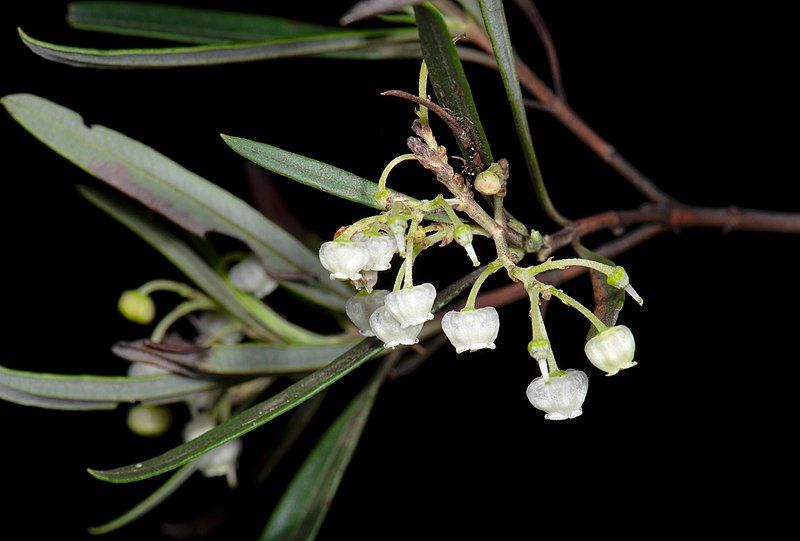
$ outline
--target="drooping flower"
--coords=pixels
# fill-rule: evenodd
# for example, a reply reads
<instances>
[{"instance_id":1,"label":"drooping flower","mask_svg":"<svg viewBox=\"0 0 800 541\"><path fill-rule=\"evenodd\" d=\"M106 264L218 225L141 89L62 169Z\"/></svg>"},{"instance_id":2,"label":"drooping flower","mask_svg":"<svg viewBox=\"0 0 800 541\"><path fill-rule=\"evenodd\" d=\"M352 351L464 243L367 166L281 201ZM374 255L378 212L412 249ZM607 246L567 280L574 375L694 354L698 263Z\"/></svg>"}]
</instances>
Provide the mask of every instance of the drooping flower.
<instances>
[{"instance_id":1,"label":"drooping flower","mask_svg":"<svg viewBox=\"0 0 800 541\"><path fill-rule=\"evenodd\" d=\"M600 332L585 344L585 352L591 363L601 370L605 371L610 376L615 374L621 370L637 365L633 360L635 352L635 339L629 328L623 325L617 325Z\"/></svg>"},{"instance_id":2,"label":"drooping flower","mask_svg":"<svg viewBox=\"0 0 800 541\"><path fill-rule=\"evenodd\" d=\"M359 294L352 297L346 302L345 309L347 314L350 319L359 329L364 336L376 336L370 326L370 318L375 311L384 305L385 298L390 293L385 290L374 290L372 293L367 295Z\"/></svg>"},{"instance_id":3,"label":"drooping flower","mask_svg":"<svg viewBox=\"0 0 800 541\"><path fill-rule=\"evenodd\" d=\"M391 266L390 262L397 250L397 246L393 238L386 235L356 235L353 239L357 242L361 242L367 249L369 253L369 260L364 269L370 271L383 271L388 270Z\"/></svg>"},{"instance_id":4,"label":"drooping flower","mask_svg":"<svg viewBox=\"0 0 800 541\"><path fill-rule=\"evenodd\" d=\"M403 327L392 314L385 305L376 309L369 318L369 326L371 330L377 338L384 342L385 348L393 348L399 345L412 345L418 343L418 336L423 327L423 323Z\"/></svg>"},{"instance_id":5,"label":"drooping flower","mask_svg":"<svg viewBox=\"0 0 800 541\"><path fill-rule=\"evenodd\" d=\"M484 348L495 349L494 341L497 337L500 323L497 311L494 307L485 307L480 309L465 311L451 311L445 314L442 320L442 328L445 334L458 353L469 350L473 351Z\"/></svg>"},{"instance_id":6,"label":"drooping flower","mask_svg":"<svg viewBox=\"0 0 800 541\"><path fill-rule=\"evenodd\" d=\"M324 268L330 272L330 279L347 280L358 280L362 278L361 271L366 268L370 260L370 255L368 249L362 242L343 241L330 241L322 244L319 250L319 259Z\"/></svg>"},{"instance_id":7,"label":"drooping flower","mask_svg":"<svg viewBox=\"0 0 800 541\"><path fill-rule=\"evenodd\" d=\"M385 306L391 314L399 323L402 328L418 325L427 321L433 319L432 307L436 297L436 289L431 283L425 283L414 287L393 292L388 295L385 300Z\"/></svg>"},{"instance_id":8,"label":"drooping flower","mask_svg":"<svg viewBox=\"0 0 800 541\"><path fill-rule=\"evenodd\" d=\"M278 286L278 282L267 273L257 256L252 255L235 264L230 270L229 275L230 279L234 286L242 291L253 294L256 298L262 298L273 292Z\"/></svg>"},{"instance_id":9,"label":"drooping flower","mask_svg":"<svg viewBox=\"0 0 800 541\"><path fill-rule=\"evenodd\" d=\"M534 407L545 412L545 418L549 420L563 420L575 418L582 414L581 407L585 399L588 389L588 376L582 371L570 369L565 372L559 373L552 373L548 381L541 376L534 379L528 387L526 393L529 400Z\"/></svg>"},{"instance_id":10,"label":"drooping flower","mask_svg":"<svg viewBox=\"0 0 800 541\"><path fill-rule=\"evenodd\" d=\"M198 332L197 341L202 344L213 338L216 343L225 344L229 345L241 342L245 336L233 326L233 322L228 316L221 312L213 311L202 312L202 314L193 320L194 325Z\"/></svg>"},{"instance_id":11,"label":"drooping flower","mask_svg":"<svg viewBox=\"0 0 800 541\"><path fill-rule=\"evenodd\" d=\"M239 456L242 450L242 443L239 438L228 442L208 452L197 459L197 467L205 477L226 476L229 486L235 487L237 483L236 469ZM210 415L204 414L195 417L185 425L183 433L183 441L190 441L202 435L215 427L215 423Z\"/></svg>"}]
</instances>

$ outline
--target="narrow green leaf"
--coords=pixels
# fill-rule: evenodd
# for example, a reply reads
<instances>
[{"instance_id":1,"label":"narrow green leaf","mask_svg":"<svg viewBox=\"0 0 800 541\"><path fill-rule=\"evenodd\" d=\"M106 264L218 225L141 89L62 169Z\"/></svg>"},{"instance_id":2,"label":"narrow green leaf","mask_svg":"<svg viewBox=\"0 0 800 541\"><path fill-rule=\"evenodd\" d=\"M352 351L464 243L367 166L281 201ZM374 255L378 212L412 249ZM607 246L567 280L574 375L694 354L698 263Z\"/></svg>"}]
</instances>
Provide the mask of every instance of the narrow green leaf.
<instances>
[{"instance_id":1,"label":"narrow green leaf","mask_svg":"<svg viewBox=\"0 0 800 541\"><path fill-rule=\"evenodd\" d=\"M429 71L429 76L435 93L442 105L455 113L462 129L467 135L466 139L472 142L476 148L467 148L463 137L457 137L464 159L472 164L477 153L486 168L493 161L490 147L482 126L464 70L444 19L438 10L430 4L426 4L414 7L423 55Z\"/></svg>"},{"instance_id":2,"label":"narrow green leaf","mask_svg":"<svg viewBox=\"0 0 800 541\"><path fill-rule=\"evenodd\" d=\"M378 392L388 372L387 368L391 363L385 362L370 382L351 402L326 431L298 471L273 512L260 538L261 541L313 541L318 533L362 434Z\"/></svg>"},{"instance_id":3,"label":"narrow green leaf","mask_svg":"<svg viewBox=\"0 0 800 541\"><path fill-rule=\"evenodd\" d=\"M176 468L227 442L246 434L309 399L328 387L383 350L383 345L375 338L367 338L321 369L311 374L272 397L244 411L195 439L185 443L151 459L135 464L105 471L89 470L92 475L101 480L114 483L124 483L142 480L161 474ZM485 269L484 265L440 292L434 304L434 310L439 310L466 289L479 275Z\"/></svg>"},{"instance_id":4,"label":"narrow green leaf","mask_svg":"<svg viewBox=\"0 0 800 541\"><path fill-rule=\"evenodd\" d=\"M365 179L359 176L325 163L266 144L242 138L221 134L222 139L237 153L256 164L268 170L334 196L378 209L375 197L377 190L377 183ZM446 223L450 221L444 213L434 213L427 217L432 220ZM416 201L415 199L395 190L391 190L393 197L402 198L411 201Z\"/></svg>"},{"instance_id":5,"label":"narrow green leaf","mask_svg":"<svg viewBox=\"0 0 800 541\"><path fill-rule=\"evenodd\" d=\"M110 50L81 48L50 43L33 38L19 28L19 34L24 44L36 54L48 60L79 67L128 69L203 66L248 62L317 55L321 54L371 48L376 46L417 40L417 29L401 29L346 31L310 36L303 36L262 41L143 49L114 49Z\"/></svg>"},{"instance_id":6,"label":"narrow green leaf","mask_svg":"<svg viewBox=\"0 0 800 541\"><path fill-rule=\"evenodd\" d=\"M340 283L331 281L316 255L296 239L240 199L179 165L151 148L110 129L97 125L88 128L77 113L42 98L26 94L4 96L2 103L13 117L34 136L82 169L162 214L182 227L199 236L212 232L227 234L248 244L275 274L305 272L315 275L320 288L339 292L344 298L350 294L350 289Z\"/></svg>"},{"instance_id":7,"label":"narrow green leaf","mask_svg":"<svg viewBox=\"0 0 800 541\"><path fill-rule=\"evenodd\" d=\"M176 471L164 484L138 504L122 515L102 525L89 528L89 533L93 535L103 535L119 529L131 523L140 518L159 505L171 495L190 478L196 469L196 463L189 463Z\"/></svg>"},{"instance_id":8,"label":"narrow green leaf","mask_svg":"<svg viewBox=\"0 0 800 541\"><path fill-rule=\"evenodd\" d=\"M302 36L339 33L340 29L264 15L199 9L189 7L149 3L92 1L71 3L68 9L67 20L70 25L79 29L197 44L255 41Z\"/></svg>"},{"instance_id":9,"label":"narrow green leaf","mask_svg":"<svg viewBox=\"0 0 800 541\"><path fill-rule=\"evenodd\" d=\"M351 7L340 19L340 25L346 26L355 22L373 17L390 12L395 12L412 5L421 3L424 0L362 0Z\"/></svg>"},{"instance_id":10,"label":"narrow green leaf","mask_svg":"<svg viewBox=\"0 0 800 541\"><path fill-rule=\"evenodd\" d=\"M156 221L119 198L82 186L77 189L87 200L127 227L158 251L179 269L202 290L229 313L263 338L272 338L271 332L243 306L217 273L185 243Z\"/></svg>"},{"instance_id":11,"label":"narrow green leaf","mask_svg":"<svg viewBox=\"0 0 800 541\"><path fill-rule=\"evenodd\" d=\"M268 170L329 194L374 208L380 208L376 202L377 184L331 165L266 144L242 138L221 134L222 139L238 154ZM394 196L414 200L398 192L393 192Z\"/></svg>"},{"instance_id":12,"label":"narrow green leaf","mask_svg":"<svg viewBox=\"0 0 800 541\"><path fill-rule=\"evenodd\" d=\"M516 68L515 57L501 0L480 0L480 6L485 26L492 43L495 56L511 108L517 133L526 159L526 164L536 192L537 198L543 209L550 218L561 225L565 225L571 222L557 211L550 198L545 185L534 148Z\"/></svg>"},{"instance_id":13,"label":"narrow green leaf","mask_svg":"<svg viewBox=\"0 0 800 541\"><path fill-rule=\"evenodd\" d=\"M114 376L68 375L29 372L13 370L0 366L0 385L19 392L38 397L69 401L88 402L129 403L151 401L178 401L191 394L211 389L220 384L212 380L190 378L173 374L164 374L136 377Z\"/></svg>"},{"instance_id":14,"label":"narrow green leaf","mask_svg":"<svg viewBox=\"0 0 800 541\"><path fill-rule=\"evenodd\" d=\"M115 402L83 401L67 400L37 396L8 387L0 383L0 399L17 404L30 407L36 407L48 409L74 411L103 410L108 410L116 408L118 404Z\"/></svg>"},{"instance_id":15,"label":"narrow green leaf","mask_svg":"<svg viewBox=\"0 0 800 541\"><path fill-rule=\"evenodd\" d=\"M210 349L207 359L202 362L199 368L205 372L223 375L273 375L307 373L320 369L356 345L358 341L352 341L341 344L327 345L286 345L258 343L214 346Z\"/></svg>"}]
</instances>

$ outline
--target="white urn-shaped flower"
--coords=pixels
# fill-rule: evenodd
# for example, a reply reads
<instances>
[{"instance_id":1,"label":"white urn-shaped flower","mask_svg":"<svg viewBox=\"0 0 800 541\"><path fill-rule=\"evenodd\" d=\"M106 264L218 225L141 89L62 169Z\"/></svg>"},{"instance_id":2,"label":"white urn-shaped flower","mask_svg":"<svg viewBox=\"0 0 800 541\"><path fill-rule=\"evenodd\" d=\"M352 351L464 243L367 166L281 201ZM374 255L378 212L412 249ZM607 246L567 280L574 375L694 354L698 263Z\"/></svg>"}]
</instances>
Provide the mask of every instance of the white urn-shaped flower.
<instances>
[{"instance_id":1,"label":"white urn-shaped flower","mask_svg":"<svg viewBox=\"0 0 800 541\"><path fill-rule=\"evenodd\" d=\"M273 292L278 286L278 282L268 274L258 258L254 255L246 258L232 266L229 272L229 277L233 285L240 290L251 294L258 298L262 298Z\"/></svg>"},{"instance_id":2,"label":"white urn-shaped flower","mask_svg":"<svg viewBox=\"0 0 800 541\"><path fill-rule=\"evenodd\" d=\"M369 326L371 330L377 338L384 342L385 348L392 348L402 345L412 345L418 343L418 336L423 327L422 323L416 325L402 326L385 305L376 309L372 314L369 320Z\"/></svg>"},{"instance_id":3,"label":"white urn-shaped flower","mask_svg":"<svg viewBox=\"0 0 800 541\"><path fill-rule=\"evenodd\" d=\"M635 352L635 342L634 337L630 329L622 324L608 328L599 333L588 341L585 346L585 352L591 363L601 370L605 371L610 376L615 374L621 370L637 365L633 360Z\"/></svg>"},{"instance_id":4,"label":"white urn-shaped flower","mask_svg":"<svg viewBox=\"0 0 800 541\"><path fill-rule=\"evenodd\" d=\"M319 250L319 258L323 267L330 272L330 278L340 280L358 280L362 278L361 271L366 268L370 260L370 255L368 249L362 242L341 241L330 241L322 244Z\"/></svg>"},{"instance_id":5,"label":"white urn-shaped flower","mask_svg":"<svg viewBox=\"0 0 800 541\"><path fill-rule=\"evenodd\" d=\"M418 325L433 319L432 307L436 297L436 289L431 283L425 283L414 287L393 292L388 295L385 300L385 305L388 311L399 323L402 328Z\"/></svg>"},{"instance_id":6,"label":"white urn-shaped flower","mask_svg":"<svg viewBox=\"0 0 800 541\"><path fill-rule=\"evenodd\" d=\"M549 420L563 420L575 418L582 414L582 406L588 390L588 376L582 371L570 369L560 374L555 373L547 380L542 376L535 378L527 388L526 393L529 400L534 407L545 412L545 418Z\"/></svg>"},{"instance_id":7,"label":"white urn-shaped flower","mask_svg":"<svg viewBox=\"0 0 800 541\"><path fill-rule=\"evenodd\" d=\"M372 236L362 235L357 238L365 246L369 253L369 260L364 269L374 271L384 271L390 268L392 259L397 250L397 246L393 238L385 235L376 235Z\"/></svg>"},{"instance_id":8,"label":"white urn-shaped flower","mask_svg":"<svg viewBox=\"0 0 800 541\"><path fill-rule=\"evenodd\" d=\"M442 320L442 328L450 343L455 347L457 354L468 350L472 351L485 348L495 349L494 341L498 336L500 322L497 310L493 307L482 308L464 311L452 311L445 314Z\"/></svg>"},{"instance_id":9,"label":"white urn-shaped flower","mask_svg":"<svg viewBox=\"0 0 800 541\"><path fill-rule=\"evenodd\" d=\"M346 312L351 321L357 326L363 336L376 336L370 326L370 318L375 311L384 305L385 298L390 293L386 290L373 290L372 294L358 294L352 297L346 302L345 307Z\"/></svg>"}]
</instances>

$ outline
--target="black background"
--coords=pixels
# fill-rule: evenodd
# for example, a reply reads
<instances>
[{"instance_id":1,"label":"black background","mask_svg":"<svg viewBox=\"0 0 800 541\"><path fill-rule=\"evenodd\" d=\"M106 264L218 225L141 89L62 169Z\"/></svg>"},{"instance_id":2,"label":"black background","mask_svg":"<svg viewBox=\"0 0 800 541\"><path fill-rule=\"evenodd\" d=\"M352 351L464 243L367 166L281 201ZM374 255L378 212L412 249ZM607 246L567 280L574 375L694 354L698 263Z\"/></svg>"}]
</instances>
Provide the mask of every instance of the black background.
<instances>
[{"instance_id":1,"label":"black background","mask_svg":"<svg viewBox=\"0 0 800 541\"><path fill-rule=\"evenodd\" d=\"M608 379L587 364L582 352L585 321L558 306L547 316L560 364L590 372L591 386L583 417L567 423L548 423L527 401L523 392L537 370L525 351L529 329L523 303L504 308L497 351L458 356L447 349L411 376L385 386L319 539L393 539L533 536L545 528L632 531L631 516L645 519L646 528L681 529L697 518L704 527L742 522L754 513L717 515L717 504L728 512L771 500L768 486L791 473L796 351L796 236L686 231L665 235L620 258L647 302L642 309L629 304L620 320L636 332L639 367ZM688 203L797 211L792 69L796 44L789 15L778 3L745 12L693 2L545 2L540 5L559 49L570 104L631 161L673 195ZM44 40L102 47L146 44L144 40L88 34L66 29L63 2L29 2L3 7L1 93L34 92L80 112L89 123L101 123L140 140L235 193L247 196L243 161L217 137L222 132L267 142L375 179L386 161L403 152L412 107L377 94L389 88L415 89L417 62L370 63L297 60L175 71L100 71L59 66L34 56L16 39L15 25ZM95 181L34 140L6 115L0 115L2 146L3 320L0 363L13 368L68 373L122 374L126 366L108 352L114 340L139 337L143 330L122 320L114 307L120 291L157 277L179 278L179 274L139 239L81 199L73 185ZM84 468L120 466L155 454L178 442L177 430L161 441L142 441L126 432L123 408L118 412L76 413L29 409L0 403L3 506L1 539L82 538L88 525L101 523L143 498L158 482L113 487L90 478ZM287 481L317 436L372 370L365 367L331 391L313 428L269 484L228 493L221 480L194 479L160 509L112 539L159 539L161 523L188 521L211 511L228 515L216 533L223 539L254 539ZM637 193L552 119L533 111L531 121L538 153L553 199L564 214L575 217L639 204ZM551 232L537 208L525 174L498 75L482 67L467 68L495 155L511 159L510 209L530 224ZM286 183L284 192L306 224L324 237L364 214L364 209ZM225 9L274 13L333 25L348 2L256 6L239 1L224 3ZM416 276L442 285L469 269L465 259L452 248L421 258ZM509 6L517 46L539 72L546 72L541 49L519 14ZM246 478L262 447L279 434L277 423L246 438L242 475ZM393 185L413 194L435 195L433 180L405 165ZM568 286L582 300L590 299L583 279Z\"/></svg>"}]
</instances>

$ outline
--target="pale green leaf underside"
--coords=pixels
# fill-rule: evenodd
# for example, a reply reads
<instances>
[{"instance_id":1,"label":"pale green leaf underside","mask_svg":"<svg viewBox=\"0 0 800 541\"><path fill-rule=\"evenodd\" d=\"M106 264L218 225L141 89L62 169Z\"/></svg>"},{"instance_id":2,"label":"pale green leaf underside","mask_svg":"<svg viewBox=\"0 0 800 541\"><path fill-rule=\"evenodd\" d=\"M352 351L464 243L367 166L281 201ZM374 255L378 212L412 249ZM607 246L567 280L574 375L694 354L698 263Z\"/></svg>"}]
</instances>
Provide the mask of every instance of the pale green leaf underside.
<instances>
[{"instance_id":1,"label":"pale green leaf underside","mask_svg":"<svg viewBox=\"0 0 800 541\"><path fill-rule=\"evenodd\" d=\"M165 68L214 65L250 62L352 51L417 40L417 29L406 29L343 31L327 34L276 39L272 40L159 48L106 50L75 47L50 43L33 38L19 28L20 38L34 53L48 60L78 67L129 69L148 68Z\"/></svg>"},{"instance_id":2,"label":"pale green leaf underside","mask_svg":"<svg viewBox=\"0 0 800 541\"><path fill-rule=\"evenodd\" d=\"M343 31L341 29L258 14L227 12L153 3L92 1L70 3L66 20L75 28L117 34L199 44L266 40L310 35L333 34Z\"/></svg>"},{"instance_id":3,"label":"pale green leaf underside","mask_svg":"<svg viewBox=\"0 0 800 541\"><path fill-rule=\"evenodd\" d=\"M296 474L272 514L261 536L259 541L313 541L317 534L329 509L347 467L357 446L378 392L387 372L382 366L364 390L360 392L325 432Z\"/></svg>"},{"instance_id":4,"label":"pale green leaf underside","mask_svg":"<svg viewBox=\"0 0 800 541\"><path fill-rule=\"evenodd\" d=\"M210 182L191 172L147 146L110 129L97 125L88 128L77 113L42 98L25 93L3 97L2 103L16 120L41 141L84 170L146 205L200 237L211 231L226 234L244 241L259 255L270 270L279 275L283 272L307 272L317 277L320 288L338 292L343 297L349 296L350 290L343 284L329 280L316 255L296 239L241 200Z\"/></svg>"},{"instance_id":5,"label":"pale green leaf underside","mask_svg":"<svg viewBox=\"0 0 800 541\"><path fill-rule=\"evenodd\" d=\"M351 341L340 344L324 345L287 345L254 343L248 344L215 346L209 351L208 358L201 364L204 372L222 375L273 375L306 373L320 369L356 345L359 341Z\"/></svg>"},{"instance_id":6,"label":"pale green leaf underside","mask_svg":"<svg viewBox=\"0 0 800 541\"><path fill-rule=\"evenodd\" d=\"M354 174L325 163L266 144L242 138L221 134L222 139L236 152L247 159L268 170L329 194L376 209L380 208L376 202L377 184ZM395 196L413 199L398 192L393 192Z\"/></svg>"},{"instance_id":7,"label":"pale green leaf underside","mask_svg":"<svg viewBox=\"0 0 800 541\"><path fill-rule=\"evenodd\" d=\"M121 403L176 401L194 393L211 389L220 384L211 380L190 378L174 374L170 374L136 377L113 376L71 375L37 373L14 370L0 366L0 385L18 392L38 397L69 401Z\"/></svg>"},{"instance_id":8,"label":"pale green leaf underside","mask_svg":"<svg viewBox=\"0 0 800 541\"><path fill-rule=\"evenodd\" d=\"M376 338L369 338L362 341L329 364L266 400L244 411L195 439L185 443L149 460L115 469L103 471L90 470L90 473L99 479L114 483L124 483L142 480L161 474L176 468L227 442L246 434L309 399L328 387L383 350L383 346ZM486 267L481 267L440 292L434 304L434 310L439 310L461 293L472 283Z\"/></svg>"},{"instance_id":9,"label":"pale green leaf underside","mask_svg":"<svg viewBox=\"0 0 800 541\"><path fill-rule=\"evenodd\" d=\"M102 410L108 410L116 408L118 404L114 402L86 401L67 400L38 396L14 389L0 384L0 400L3 400L24 406L58 410L77 411Z\"/></svg>"}]
</instances>

